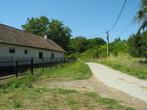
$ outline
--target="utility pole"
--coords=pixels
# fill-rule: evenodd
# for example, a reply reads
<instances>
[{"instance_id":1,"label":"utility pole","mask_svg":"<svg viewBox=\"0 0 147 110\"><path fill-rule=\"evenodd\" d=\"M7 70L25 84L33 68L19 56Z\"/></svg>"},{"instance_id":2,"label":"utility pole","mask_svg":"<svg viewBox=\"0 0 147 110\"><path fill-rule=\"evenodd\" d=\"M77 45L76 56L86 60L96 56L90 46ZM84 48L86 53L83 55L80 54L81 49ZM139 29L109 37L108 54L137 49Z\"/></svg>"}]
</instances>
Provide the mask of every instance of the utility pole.
<instances>
[{"instance_id":1,"label":"utility pole","mask_svg":"<svg viewBox=\"0 0 147 110\"><path fill-rule=\"evenodd\" d=\"M107 56L109 56L109 31L106 32L107 36Z\"/></svg>"}]
</instances>

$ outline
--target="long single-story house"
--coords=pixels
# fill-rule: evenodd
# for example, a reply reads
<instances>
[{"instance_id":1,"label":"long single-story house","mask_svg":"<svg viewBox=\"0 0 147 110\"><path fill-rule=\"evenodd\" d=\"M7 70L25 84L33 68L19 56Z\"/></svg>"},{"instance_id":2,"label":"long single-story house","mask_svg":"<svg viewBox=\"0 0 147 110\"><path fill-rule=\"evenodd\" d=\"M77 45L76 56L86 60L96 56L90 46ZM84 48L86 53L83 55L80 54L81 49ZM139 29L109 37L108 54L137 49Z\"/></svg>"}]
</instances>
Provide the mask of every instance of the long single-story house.
<instances>
[{"instance_id":1,"label":"long single-story house","mask_svg":"<svg viewBox=\"0 0 147 110\"><path fill-rule=\"evenodd\" d=\"M51 40L46 38L41 37L28 32L26 32L22 30L18 29L2 24L0 24L0 59L23 59L32 58L36 59L51 58L56 58L60 59L65 57L64 56L65 50L62 48L57 44Z\"/></svg>"}]
</instances>

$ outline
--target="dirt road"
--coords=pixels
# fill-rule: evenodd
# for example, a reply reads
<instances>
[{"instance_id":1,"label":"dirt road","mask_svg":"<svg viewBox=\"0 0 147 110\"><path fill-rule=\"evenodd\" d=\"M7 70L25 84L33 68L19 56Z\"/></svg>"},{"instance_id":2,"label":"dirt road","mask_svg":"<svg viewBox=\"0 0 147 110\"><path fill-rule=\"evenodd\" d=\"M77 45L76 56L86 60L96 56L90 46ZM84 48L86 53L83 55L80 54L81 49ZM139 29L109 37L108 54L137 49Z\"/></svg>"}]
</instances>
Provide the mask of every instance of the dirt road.
<instances>
[{"instance_id":1,"label":"dirt road","mask_svg":"<svg viewBox=\"0 0 147 110\"><path fill-rule=\"evenodd\" d=\"M92 72L96 78L98 80L102 82L106 85L110 87L115 88L115 89L126 93L131 96L135 97L147 103L147 81L141 80L136 78L123 73L118 71L116 71L110 68L100 64L90 62L88 63L87 63L92 71Z\"/></svg>"}]
</instances>

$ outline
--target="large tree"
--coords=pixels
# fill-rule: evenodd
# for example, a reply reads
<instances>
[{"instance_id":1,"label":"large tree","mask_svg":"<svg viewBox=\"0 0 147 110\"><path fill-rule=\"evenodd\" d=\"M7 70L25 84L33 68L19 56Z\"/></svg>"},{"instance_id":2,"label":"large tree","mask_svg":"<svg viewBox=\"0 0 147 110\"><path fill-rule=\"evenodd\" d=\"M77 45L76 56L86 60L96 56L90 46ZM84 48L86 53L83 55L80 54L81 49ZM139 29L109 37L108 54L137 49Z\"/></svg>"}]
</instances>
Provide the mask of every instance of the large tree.
<instances>
[{"instance_id":1,"label":"large tree","mask_svg":"<svg viewBox=\"0 0 147 110\"><path fill-rule=\"evenodd\" d=\"M147 59L147 32L142 32L144 33L134 35L130 37L128 41L129 45L129 52L132 56L139 57L143 57Z\"/></svg>"},{"instance_id":2,"label":"large tree","mask_svg":"<svg viewBox=\"0 0 147 110\"><path fill-rule=\"evenodd\" d=\"M81 53L87 50L88 48L88 43L86 38L81 36L73 38L70 40L69 48L71 53L77 53L75 52Z\"/></svg>"},{"instance_id":3,"label":"large tree","mask_svg":"<svg viewBox=\"0 0 147 110\"><path fill-rule=\"evenodd\" d=\"M44 16L42 16L38 18L28 18L27 22L25 23L27 24L22 25L22 27L25 31L33 33L42 37L45 35L47 35L47 37L55 42L60 45L63 49L67 50L68 48L69 41L71 36L71 29L63 24L61 21L52 19L53 20L50 20L46 17Z\"/></svg>"},{"instance_id":4,"label":"large tree","mask_svg":"<svg viewBox=\"0 0 147 110\"><path fill-rule=\"evenodd\" d=\"M105 40L101 38L97 37L96 38L88 39L87 38L89 45L88 49L89 48L100 47L101 46L105 44L106 44Z\"/></svg>"},{"instance_id":5,"label":"large tree","mask_svg":"<svg viewBox=\"0 0 147 110\"><path fill-rule=\"evenodd\" d=\"M139 29L138 33L140 33L142 29L143 31L146 27L147 29L147 0L141 0L141 5L139 11L137 13L137 18L139 21L139 23L140 21L142 25L141 26Z\"/></svg>"},{"instance_id":6,"label":"large tree","mask_svg":"<svg viewBox=\"0 0 147 110\"><path fill-rule=\"evenodd\" d=\"M49 19L47 17L43 16L42 16L38 18L35 18L31 17L33 18L28 18L26 24L22 25L22 27L25 31L30 32L43 37L47 32L47 31L49 24Z\"/></svg>"},{"instance_id":7,"label":"large tree","mask_svg":"<svg viewBox=\"0 0 147 110\"><path fill-rule=\"evenodd\" d=\"M116 38L113 42L110 43L110 51L111 51L113 55L117 56L119 52L120 53L127 53L128 51L128 42L125 40L121 40L120 38Z\"/></svg>"},{"instance_id":8,"label":"large tree","mask_svg":"<svg viewBox=\"0 0 147 110\"><path fill-rule=\"evenodd\" d=\"M48 35L48 38L54 41L66 50L68 49L68 46L71 35L71 29L63 24L61 21L52 19L49 23L48 32L47 37Z\"/></svg>"},{"instance_id":9,"label":"large tree","mask_svg":"<svg viewBox=\"0 0 147 110\"><path fill-rule=\"evenodd\" d=\"M81 53L89 49L95 49L93 48L97 49L96 48L101 46L105 44L106 42L101 38L97 38L87 39L84 37L80 36L78 37L77 37L70 39L69 50L70 48L70 53L72 53L76 52Z\"/></svg>"}]
</instances>

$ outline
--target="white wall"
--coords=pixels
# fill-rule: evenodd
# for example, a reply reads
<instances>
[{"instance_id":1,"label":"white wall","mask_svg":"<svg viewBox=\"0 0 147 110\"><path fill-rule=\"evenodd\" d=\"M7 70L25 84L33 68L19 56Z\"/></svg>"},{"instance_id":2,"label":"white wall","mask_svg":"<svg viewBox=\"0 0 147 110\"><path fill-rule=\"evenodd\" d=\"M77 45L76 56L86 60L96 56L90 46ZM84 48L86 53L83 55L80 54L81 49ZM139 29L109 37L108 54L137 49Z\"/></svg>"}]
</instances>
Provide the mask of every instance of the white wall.
<instances>
[{"instance_id":1,"label":"white wall","mask_svg":"<svg viewBox=\"0 0 147 110\"><path fill-rule=\"evenodd\" d=\"M17 58L39 58L39 52L42 52L43 53L43 57L46 58L52 57L51 56L51 54L54 53L54 57L62 58L64 57L64 53L57 52L45 50L43 49L39 49L27 47L19 46L4 44L0 43L0 58L12 58L10 57ZM14 48L15 49L15 53L9 53L9 49L11 48ZM24 52L24 50L27 50L28 52L26 55Z\"/></svg>"}]
</instances>

